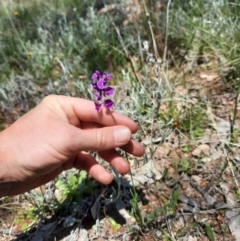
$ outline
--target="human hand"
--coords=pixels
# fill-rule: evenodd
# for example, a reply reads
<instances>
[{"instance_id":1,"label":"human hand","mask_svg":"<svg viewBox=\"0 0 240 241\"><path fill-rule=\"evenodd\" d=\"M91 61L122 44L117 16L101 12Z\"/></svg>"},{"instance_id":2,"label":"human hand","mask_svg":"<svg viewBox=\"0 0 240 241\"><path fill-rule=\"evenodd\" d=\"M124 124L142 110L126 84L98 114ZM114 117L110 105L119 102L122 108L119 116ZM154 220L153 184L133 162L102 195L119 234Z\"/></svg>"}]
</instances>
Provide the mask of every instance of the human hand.
<instances>
[{"instance_id":1,"label":"human hand","mask_svg":"<svg viewBox=\"0 0 240 241\"><path fill-rule=\"evenodd\" d=\"M114 148L118 147L136 156L141 156L144 152L144 147L137 142L131 139L131 134L137 131L137 124L127 117L123 115L104 108L99 112L95 110L94 102L88 100L64 96L50 95L52 96L45 97L39 105L23 116L8 128L0 133L0 196L15 195L27 191L44 184L53 179L63 171L74 167L80 170L85 170L94 178L98 181L104 184L109 184L113 178L92 156L84 151L90 151L97 152L102 158L108 162L119 172L124 174L128 172L130 168L128 164L118 153Z\"/></svg>"}]
</instances>

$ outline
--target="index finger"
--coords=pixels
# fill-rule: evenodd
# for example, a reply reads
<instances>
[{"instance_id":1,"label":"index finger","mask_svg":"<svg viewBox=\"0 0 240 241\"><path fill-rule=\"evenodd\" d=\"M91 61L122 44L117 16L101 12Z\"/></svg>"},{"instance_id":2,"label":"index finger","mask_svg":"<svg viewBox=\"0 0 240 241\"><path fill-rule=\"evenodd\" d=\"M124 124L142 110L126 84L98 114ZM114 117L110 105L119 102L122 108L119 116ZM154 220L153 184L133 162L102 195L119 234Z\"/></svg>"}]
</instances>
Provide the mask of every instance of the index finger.
<instances>
[{"instance_id":1,"label":"index finger","mask_svg":"<svg viewBox=\"0 0 240 241\"><path fill-rule=\"evenodd\" d=\"M77 123L80 121L89 122L93 122L98 123L104 126L122 125L126 126L130 129L132 133L136 132L138 127L137 124L133 120L126 116L117 112L109 110L108 109L104 107L99 110L101 111L97 111L95 108L94 102L92 101L80 98L64 96L58 96L58 101L61 106L64 110L70 123Z\"/></svg>"}]
</instances>

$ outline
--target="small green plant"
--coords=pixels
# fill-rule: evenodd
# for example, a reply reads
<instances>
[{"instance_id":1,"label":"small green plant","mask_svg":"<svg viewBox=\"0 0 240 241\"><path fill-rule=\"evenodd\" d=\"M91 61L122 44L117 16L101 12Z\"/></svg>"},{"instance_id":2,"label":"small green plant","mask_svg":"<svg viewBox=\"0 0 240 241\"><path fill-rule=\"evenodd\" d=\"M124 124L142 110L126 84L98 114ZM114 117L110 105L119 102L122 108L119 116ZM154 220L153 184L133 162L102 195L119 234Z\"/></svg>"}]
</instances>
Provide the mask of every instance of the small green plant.
<instances>
[{"instance_id":1,"label":"small green plant","mask_svg":"<svg viewBox=\"0 0 240 241\"><path fill-rule=\"evenodd\" d=\"M66 198L77 202L81 202L82 200L82 195L87 193L91 193L93 190L93 186L92 182L88 182L87 179L87 174L85 171L81 171L79 176L73 175L75 174L70 174L69 178L66 180L58 179L55 184L56 186L59 190L61 194L61 197L57 199L63 200Z\"/></svg>"},{"instance_id":2,"label":"small green plant","mask_svg":"<svg viewBox=\"0 0 240 241\"><path fill-rule=\"evenodd\" d=\"M34 207L26 209L18 211L17 217L14 221L14 224L22 231L24 231L29 228L29 227L37 222L39 217L38 216L36 213L37 209Z\"/></svg>"},{"instance_id":3,"label":"small green plant","mask_svg":"<svg viewBox=\"0 0 240 241\"><path fill-rule=\"evenodd\" d=\"M173 189L170 200L166 200L166 203L164 204L160 207L156 209L147 217L146 218L146 226L151 226L151 223L160 216L167 213L169 215L174 214L176 206L178 202L179 192L178 188L177 187Z\"/></svg>"},{"instance_id":4,"label":"small green plant","mask_svg":"<svg viewBox=\"0 0 240 241\"><path fill-rule=\"evenodd\" d=\"M189 160L184 158L185 159L180 159L178 163L178 171L181 172L187 172L190 166Z\"/></svg>"},{"instance_id":5,"label":"small green plant","mask_svg":"<svg viewBox=\"0 0 240 241\"><path fill-rule=\"evenodd\" d=\"M240 200L240 189L237 190L235 195L238 200Z\"/></svg>"},{"instance_id":6,"label":"small green plant","mask_svg":"<svg viewBox=\"0 0 240 241\"><path fill-rule=\"evenodd\" d=\"M143 215L140 208L138 195L136 190L134 186L133 185L133 190L131 191L132 199L130 202L131 204L131 214L136 220L139 226L142 227L144 226L144 222Z\"/></svg>"},{"instance_id":7,"label":"small green plant","mask_svg":"<svg viewBox=\"0 0 240 241\"><path fill-rule=\"evenodd\" d=\"M206 233L210 241L214 241L215 240L214 235L214 233L209 223L206 222L204 223L205 227Z\"/></svg>"},{"instance_id":8,"label":"small green plant","mask_svg":"<svg viewBox=\"0 0 240 241\"><path fill-rule=\"evenodd\" d=\"M117 232L121 227L121 225L116 222L113 218L109 217L108 219L110 223L110 225L114 232Z\"/></svg>"},{"instance_id":9,"label":"small green plant","mask_svg":"<svg viewBox=\"0 0 240 241\"><path fill-rule=\"evenodd\" d=\"M162 240L165 241L173 241L173 240L169 235L165 233L166 234L163 234Z\"/></svg>"},{"instance_id":10,"label":"small green plant","mask_svg":"<svg viewBox=\"0 0 240 241\"><path fill-rule=\"evenodd\" d=\"M192 139L193 140L194 139L202 136L203 134L202 132L203 126L206 121L206 114L204 108L199 106L195 107L191 106L187 108L185 112L181 118L182 119L180 122L179 129L185 133L188 133L191 140Z\"/></svg>"},{"instance_id":11,"label":"small green plant","mask_svg":"<svg viewBox=\"0 0 240 241\"><path fill-rule=\"evenodd\" d=\"M190 146L189 145L185 145L180 149L184 152L189 152L190 148Z\"/></svg>"}]
</instances>

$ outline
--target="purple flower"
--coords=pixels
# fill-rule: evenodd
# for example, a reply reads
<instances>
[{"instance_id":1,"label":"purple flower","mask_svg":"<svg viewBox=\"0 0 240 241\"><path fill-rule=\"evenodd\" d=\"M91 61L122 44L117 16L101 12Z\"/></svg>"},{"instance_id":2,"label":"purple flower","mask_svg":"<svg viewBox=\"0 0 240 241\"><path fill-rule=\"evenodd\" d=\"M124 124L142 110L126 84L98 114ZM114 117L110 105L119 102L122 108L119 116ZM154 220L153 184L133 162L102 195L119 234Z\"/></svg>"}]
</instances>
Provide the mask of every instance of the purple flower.
<instances>
[{"instance_id":1,"label":"purple flower","mask_svg":"<svg viewBox=\"0 0 240 241\"><path fill-rule=\"evenodd\" d=\"M98 79L101 75L100 71L96 70L92 75L91 79L92 77L92 80L94 80Z\"/></svg>"},{"instance_id":2,"label":"purple flower","mask_svg":"<svg viewBox=\"0 0 240 241\"><path fill-rule=\"evenodd\" d=\"M104 93L108 96L112 96L114 93L114 89L111 87L107 87L104 89Z\"/></svg>"},{"instance_id":3,"label":"purple flower","mask_svg":"<svg viewBox=\"0 0 240 241\"><path fill-rule=\"evenodd\" d=\"M93 89L97 90L98 88L96 84L97 83L92 82L91 85Z\"/></svg>"},{"instance_id":4,"label":"purple flower","mask_svg":"<svg viewBox=\"0 0 240 241\"><path fill-rule=\"evenodd\" d=\"M98 102L99 101L103 98L102 97L99 93L94 93L94 96Z\"/></svg>"},{"instance_id":5,"label":"purple flower","mask_svg":"<svg viewBox=\"0 0 240 241\"><path fill-rule=\"evenodd\" d=\"M103 105L107 108L110 109L113 105L114 103L111 99L107 99L105 100Z\"/></svg>"},{"instance_id":6,"label":"purple flower","mask_svg":"<svg viewBox=\"0 0 240 241\"><path fill-rule=\"evenodd\" d=\"M99 104L95 102L94 101L95 107L95 108L98 112L100 110L101 106L101 104Z\"/></svg>"},{"instance_id":7,"label":"purple flower","mask_svg":"<svg viewBox=\"0 0 240 241\"><path fill-rule=\"evenodd\" d=\"M112 75L108 73L103 73L102 78L106 81L110 80L112 77Z\"/></svg>"},{"instance_id":8,"label":"purple flower","mask_svg":"<svg viewBox=\"0 0 240 241\"><path fill-rule=\"evenodd\" d=\"M114 88L107 86L107 82L112 78L112 75L109 73L104 72L102 75L100 72L101 71L96 70L92 75L91 79L93 80L91 83L91 85L94 91L94 96L96 100L96 102L94 102L95 106L95 108L98 112L100 110L102 105L107 108L110 109L114 104L114 103L110 98L106 99L107 96L113 96L114 92Z\"/></svg>"},{"instance_id":9,"label":"purple flower","mask_svg":"<svg viewBox=\"0 0 240 241\"><path fill-rule=\"evenodd\" d=\"M98 88L98 89L103 90L105 89L105 85L106 83L104 79L102 78L98 80L96 84Z\"/></svg>"}]
</instances>

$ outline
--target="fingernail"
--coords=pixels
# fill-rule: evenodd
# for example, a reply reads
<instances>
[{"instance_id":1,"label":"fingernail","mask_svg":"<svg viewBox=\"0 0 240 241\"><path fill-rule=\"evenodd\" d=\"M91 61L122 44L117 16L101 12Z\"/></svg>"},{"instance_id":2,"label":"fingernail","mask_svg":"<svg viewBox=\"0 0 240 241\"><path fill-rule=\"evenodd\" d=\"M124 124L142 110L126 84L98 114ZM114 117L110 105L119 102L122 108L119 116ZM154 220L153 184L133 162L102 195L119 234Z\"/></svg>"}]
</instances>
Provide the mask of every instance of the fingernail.
<instances>
[{"instance_id":1,"label":"fingernail","mask_svg":"<svg viewBox=\"0 0 240 241\"><path fill-rule=\"evenodd\" d=\"M131 137L131 133L129 129L125 127L120 127L114 130L114 139L116 143L116 144L121 145L121 144L125 144L129 141Z\"/></svg>"}]
</instances>

